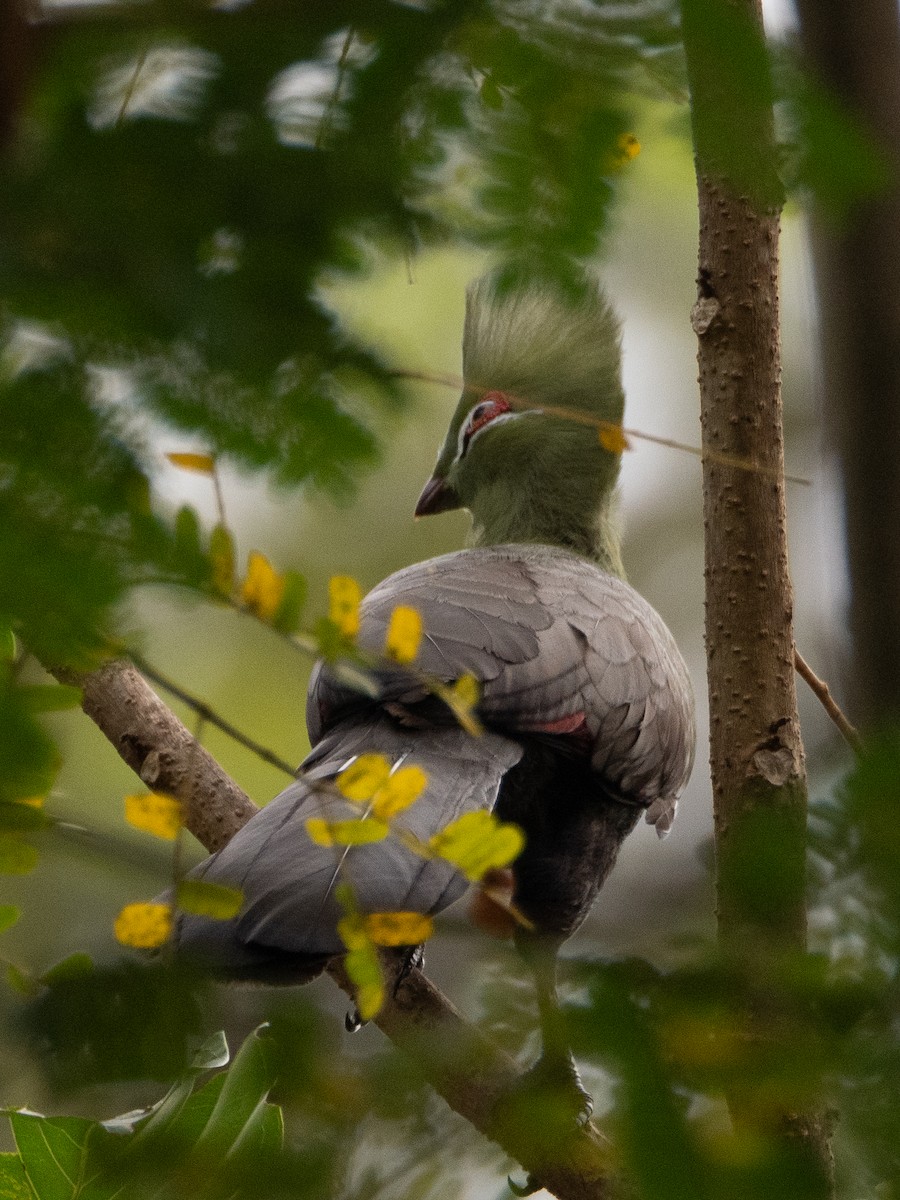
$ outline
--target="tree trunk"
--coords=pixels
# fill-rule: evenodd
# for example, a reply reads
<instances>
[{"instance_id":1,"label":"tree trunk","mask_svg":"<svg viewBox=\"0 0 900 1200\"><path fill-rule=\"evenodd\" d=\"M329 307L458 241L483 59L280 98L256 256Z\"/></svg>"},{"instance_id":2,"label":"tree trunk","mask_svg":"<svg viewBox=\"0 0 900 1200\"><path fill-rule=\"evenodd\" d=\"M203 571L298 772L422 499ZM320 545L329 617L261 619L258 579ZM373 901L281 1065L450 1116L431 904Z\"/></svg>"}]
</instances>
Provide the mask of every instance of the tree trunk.
<instances>
[{"instance_id":1,"label":"tree trunk","mask_svg":"<svg viewBox=\"0 0 900 1200\"><path fill-rule=\"evenodd\" d=\"M806 945L805 884L806 775L795 693L792 597L786 542L779 322L778 255L781 195L775 165L770 84L759 0L682 0L682 22L689 77L700 217L698 297L691 319L697 333L703 448L707 652L717 869L718 926L723 953L745 974L751 998L747 1016L750 1039L783 1035L788 1021L774 983L782 956L803 954ZM826 1195L831 1157L823 1122L815 1115L764 1109L748 1088L728 1096L735 1121L793 1141L811 1160ZM753 469L740 469L725 462L736 457L753 463Z\"/></svg>"},{"instance_id":2,"label":"tree trunk","mask_svg":"<svg viewBox=\"0 0 900 1200\"><path fill-rule=\"evenodd\" d=\"M839 455L843 485L851 587L852 703L864 725L900 720L900 14L895 0L797 0L805 52L810 67L876 141L888 160L892 179L884 193L857 203L840 228L816 216L814 220L814 252L820 304L820 324L831 440Z\"/></svg>"}]
</instances>

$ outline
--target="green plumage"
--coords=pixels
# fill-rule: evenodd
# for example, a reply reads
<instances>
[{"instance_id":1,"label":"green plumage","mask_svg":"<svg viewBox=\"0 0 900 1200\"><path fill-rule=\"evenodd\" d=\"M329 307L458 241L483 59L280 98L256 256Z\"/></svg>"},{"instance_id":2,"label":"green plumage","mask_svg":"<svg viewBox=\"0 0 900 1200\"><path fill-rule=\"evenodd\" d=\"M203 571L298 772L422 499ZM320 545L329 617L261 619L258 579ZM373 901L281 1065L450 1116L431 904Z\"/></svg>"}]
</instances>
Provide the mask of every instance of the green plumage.
<instances>
[{"instance_id":1,"label":"green plumage","mask_svg":"<svg viewBox=\"0 0 900 1200\"><path fill-rule=\"evenodd\" d=\"M621 376L619 326L611 307L592 282L570 290L555 282L518 277L512 281L495 273L478 280L468 292L463 351L465 388L437 461L435 476L445 481L474 518L473 541L478 545L523 542L549 544L573 550L619 576L623 575L615 517L615 489L621 456L602 448L597 421L621 426L624 404ZM460 429L484 394L496 391L508 396L518 417L485 427L460 456ZM571 410L576 419L551 412L555 409Z\"/></svg>"}]
</instances>

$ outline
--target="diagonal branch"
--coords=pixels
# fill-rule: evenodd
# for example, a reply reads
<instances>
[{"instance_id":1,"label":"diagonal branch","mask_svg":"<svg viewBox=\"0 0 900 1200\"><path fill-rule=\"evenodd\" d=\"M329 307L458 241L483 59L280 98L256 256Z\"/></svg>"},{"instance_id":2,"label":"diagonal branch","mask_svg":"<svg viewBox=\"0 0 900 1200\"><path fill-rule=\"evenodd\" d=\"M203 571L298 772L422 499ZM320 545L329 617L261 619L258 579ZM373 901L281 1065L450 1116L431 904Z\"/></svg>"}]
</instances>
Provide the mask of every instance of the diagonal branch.
<instances>
[{"instance_id":1,"label":"diagonal branch","mask_svg":"<svg viewBox=\"0 0 900 1200\"><path fill-rule=\"evenodd\" d=\"M520 1091L524 1078L515 1063L487 1037L463 1019L442 993L415 969L393 991L375 1022L396 1045L414 1058L428 1080L452 1108L519 1162L544 1187L561 1200L612 1200L618 1189L611 1173L609 1147L595 1127L572 1128L541 1139L535 1119L522 1121ZM221 848L259 809L161 701L132 664L117 659L86 675L57 667L51 671L58 680L82 688L82 706L125 761L147 785L172 795L183 803L187 829L211 852ZM351 997L355 992L338 958L328 968L332 977Z\"/></svg>"},{"instance_id":2,"label":"diagonal branch","mask_svg":"<svg viewBox=\"0 0 900 1200\"><path fill-rule=\"evenodd\" d=\"M144 658L131 651L131 659L142 675L193 710L198 717L212 725L264 761L291 777L296 778L296 769L275 752L244 733L205 702L191 694L150 665Z\"/></svg>"}]
</instances>

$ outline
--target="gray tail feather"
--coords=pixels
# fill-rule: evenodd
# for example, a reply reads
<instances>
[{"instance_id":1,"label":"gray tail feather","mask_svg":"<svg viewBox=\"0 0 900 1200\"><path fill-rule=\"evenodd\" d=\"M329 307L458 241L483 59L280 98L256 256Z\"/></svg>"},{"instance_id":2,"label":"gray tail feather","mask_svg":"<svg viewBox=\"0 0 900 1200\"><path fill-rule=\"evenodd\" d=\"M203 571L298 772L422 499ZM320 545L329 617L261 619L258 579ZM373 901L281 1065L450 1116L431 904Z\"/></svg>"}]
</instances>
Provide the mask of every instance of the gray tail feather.
<instances>
[{"instance_id":1,"label":"gray tail feather","mask_svg":"<svg viewBox=\"0 0 900 1200\"><path fill-rule=\"evenodd\" d=\"M432 914L455 902L468 886L463 876L445 861L420 857L393 834L379 842L347 848L319 846L310 839L304 824L309 817L320 816L332 821L360 817L360 807L316 785L334 778L356 755L379 752L395 764L421 766L430 780L424 794L397 819L423 843L463 813L493 807L503 775L522 756L519 745L491 732L476 738L458 728L402 729L384 713L373 713L343 724L318 743L303 765L303 774L248 822L225 847L196 868L189 876L239 888L245 897L241 911L232 921L218 921L185 913L180 915L176 934L178 949L231 978L300 982L318 973L327 958L344 950L335 928L343 912L335 897L335 885L342 880L350 884L362 912L409 911Z\"/></svg>"}]
</instances>

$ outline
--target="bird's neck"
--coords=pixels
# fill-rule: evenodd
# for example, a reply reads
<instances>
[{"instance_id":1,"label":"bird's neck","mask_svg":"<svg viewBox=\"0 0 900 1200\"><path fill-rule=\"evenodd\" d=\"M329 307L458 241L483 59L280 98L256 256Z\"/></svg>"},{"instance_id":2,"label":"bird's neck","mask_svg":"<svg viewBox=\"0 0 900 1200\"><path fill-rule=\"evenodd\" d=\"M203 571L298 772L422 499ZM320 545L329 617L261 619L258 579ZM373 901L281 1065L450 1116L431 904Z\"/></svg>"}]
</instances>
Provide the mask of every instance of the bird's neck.
<instances>
[{"instance_id":1,"label":"bird's neck","mask_svg":"<svg viewBox=\"0 0 900 1200\"><path fill-rule=\"evenodd\" d=\"M571 495L554 497L543 494L538 496L524 488L520 490L498 481L488 495L480 496L472 507L473 525L471 543L480 546L519 542L555 546L568 550L590 560L611 574L624 578L615 493L608 492L581 507L573 506Z\"/></svg>"}]
</instances>

